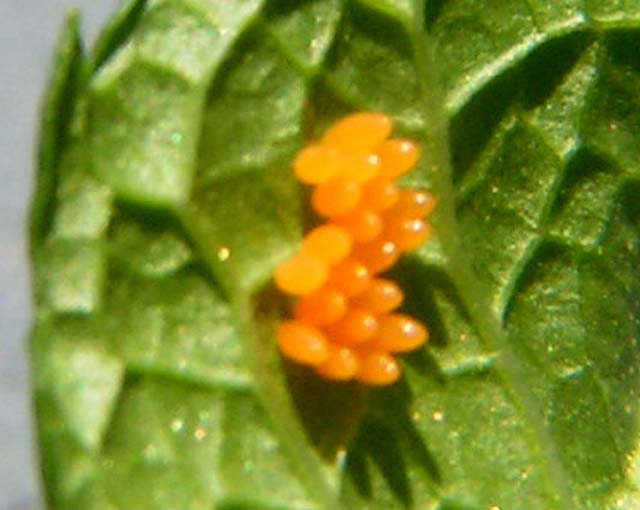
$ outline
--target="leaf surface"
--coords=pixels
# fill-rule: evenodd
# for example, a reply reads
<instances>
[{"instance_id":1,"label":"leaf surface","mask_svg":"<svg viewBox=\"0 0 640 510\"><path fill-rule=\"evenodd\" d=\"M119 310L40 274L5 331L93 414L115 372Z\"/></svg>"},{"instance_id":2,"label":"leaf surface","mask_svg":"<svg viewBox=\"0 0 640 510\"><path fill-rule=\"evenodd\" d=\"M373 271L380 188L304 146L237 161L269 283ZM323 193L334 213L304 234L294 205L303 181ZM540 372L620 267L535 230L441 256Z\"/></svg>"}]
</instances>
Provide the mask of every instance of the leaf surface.
<instances>
[{"instance_id":1,"label":"leaf surface","mask_svg":"<svg viewBox=\"0 0 640 510\"><path fill-rule=\"evenodd\" d=\"M44 114L37 193L34 199L32 233L36 319L32 341L36 407L47 500L51 509L229 510L286 509L590 510L637 509L640 279L640 104L640 61L634 49L640 42L640 2L592 0L478 2L470 0L374 0L240 1L169 0L127 2L89 55L82 53L73 17L62 37ZM281 360L273 342L273 325L287 313L287 304L270 283L274 268L298 248L302 233L311 225L307 192L295 182L289 165L296 152L342 115L357 110L380 110L394 117L398 134L416 139L424 146L424 161L403 183L433 190L439 199L435 238L392 270L407 292L406 310L431 328L431 346L405 358L403 382L385 390L364 390L354 385L330 385Z\"/></svg>"}]
</instances>

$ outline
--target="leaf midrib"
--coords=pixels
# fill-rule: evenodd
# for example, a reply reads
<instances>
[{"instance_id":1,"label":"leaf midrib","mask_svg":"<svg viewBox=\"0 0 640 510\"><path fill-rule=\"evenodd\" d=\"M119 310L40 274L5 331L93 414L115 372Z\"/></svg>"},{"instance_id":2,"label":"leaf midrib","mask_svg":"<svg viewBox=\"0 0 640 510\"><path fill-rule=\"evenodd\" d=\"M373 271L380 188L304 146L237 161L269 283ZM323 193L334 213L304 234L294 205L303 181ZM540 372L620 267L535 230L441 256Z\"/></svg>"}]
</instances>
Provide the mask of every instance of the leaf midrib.
<instances>
[{"instance_id":1,"label":"leaf midrib","mask_svg":"<svg viewBox=\"0 0 640 510\"><path fill-rule=\"evenodd\" d=\"M424 3L416 0L413 5L416 13L409 35L413 45L416 66L425 116L429 120L424 135L430 148L431 161L439 194L439 211L436 220L443 251L447 259L448 271L456 287L483 344L487 350L501 353L494 368L506 391L519 411L530 431L529 441L537 443L533 449L545 469L550 491L553 498L563 510L575 510L567 473L561 463L553 442L545 426L539 407L530 395L529 385L518 360L510 348L506 334L497 317L492 314L488 299L480 283L473 273L466 252L462 249L455 211L451 160L449 150L449 137L445 95L439 81L440 76L434 57L434 43L421 21L424 17Z\"/></svg>"}]
</instances>

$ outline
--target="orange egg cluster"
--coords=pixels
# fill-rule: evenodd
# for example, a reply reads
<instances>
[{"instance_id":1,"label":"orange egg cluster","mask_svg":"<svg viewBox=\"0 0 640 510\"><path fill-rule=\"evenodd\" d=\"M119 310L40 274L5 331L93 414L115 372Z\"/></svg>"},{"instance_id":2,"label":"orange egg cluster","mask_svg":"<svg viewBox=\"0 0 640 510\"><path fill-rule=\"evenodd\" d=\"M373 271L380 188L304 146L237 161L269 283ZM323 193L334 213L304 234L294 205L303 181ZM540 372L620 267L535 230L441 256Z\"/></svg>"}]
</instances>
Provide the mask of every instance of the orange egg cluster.
<instances>
[{"instance_id":1,"label":"orange egg cluster","mask_svg":"<svg viewBox=\"0 0 640 510\"><path fill-rule=\"evenodd\" d=\"M432 228L424 219L432 213L436 201L428 193L398 188L394 181L413 167L420 154L415 144L407 140L391 139L392 122L387 116L376 113L358 113L346 117L330 128L321 141L302 150L295 160L294 171L300 181L313 186L312 207L326 222L305 235L300 253L278 266L274 281L282 291L298 298L293 319L282 322L277 331L279 349L285 356L297 362L312 366L318 374L333 380L356 380L373 385L386 385L398 379L401 369L393 354L412 350L426 343L428 332L423 325L409 316L392 312L403 303L403 293L396 283L378 276L394 264L402 252L414 250L429 237Z\"/></svg>"}]
</instances>

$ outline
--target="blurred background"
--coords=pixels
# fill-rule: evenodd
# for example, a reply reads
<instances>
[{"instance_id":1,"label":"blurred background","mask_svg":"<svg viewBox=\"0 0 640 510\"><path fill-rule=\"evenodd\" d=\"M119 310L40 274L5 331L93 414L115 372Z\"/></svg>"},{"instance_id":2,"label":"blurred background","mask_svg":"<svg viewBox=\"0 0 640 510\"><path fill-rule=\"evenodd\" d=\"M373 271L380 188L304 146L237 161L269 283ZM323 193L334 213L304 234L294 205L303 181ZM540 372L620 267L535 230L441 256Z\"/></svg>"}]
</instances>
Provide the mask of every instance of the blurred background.
<instances>
[{"instance_id":1,"label":"blurred background","mask_svg":"<svg viewBox=\"0 0 640 510\"><path fill-rule=\"evenodd\" d=\"M40 100L48 77L54 45L65 14L73 7L82 12L84 40L87 47L91 44L98 30L118 5L117 0L0 0L0 279L0 510L34 510L42 508L32 435L26 339L30 325L30 308L29 271L25 233L28 204L31 192L34 162L34 147L38 129Z\"/></svg>"}]
</instances>

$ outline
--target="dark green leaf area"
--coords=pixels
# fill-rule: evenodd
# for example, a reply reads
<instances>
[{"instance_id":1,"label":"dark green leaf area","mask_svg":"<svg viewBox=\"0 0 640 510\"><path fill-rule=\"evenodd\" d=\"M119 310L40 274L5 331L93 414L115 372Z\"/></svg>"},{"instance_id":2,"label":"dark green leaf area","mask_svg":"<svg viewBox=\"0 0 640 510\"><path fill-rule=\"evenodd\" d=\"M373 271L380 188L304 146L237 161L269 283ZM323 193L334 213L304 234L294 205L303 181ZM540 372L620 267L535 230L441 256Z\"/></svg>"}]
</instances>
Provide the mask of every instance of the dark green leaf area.
<instances>
[{"instance_id":1,"label":"dark green leaf area","mask_svg":"<svg viewBox=\"0 0 640 510\"><path fill-rule=\"evenodd\" d=\"M327 62L327 71L326 80L338 96L353 108L380 111L393 115L401 126L407 129L416 129L422 126L423 122L419 93L419 81L412 55L412 42L403 24L369 8L354 6L347 11L343 24Z\"/></svg>"},{"instance_id":2,"label":"dark green leaf area","mask_svg":"<svg viewBox=\"0 0 640 510\"><path fill-rule=\"evenodd\" d=\"M504 308L505 294L510 291L511 278L531 245L535 242L543 217L549 194L562 165L561 161L536 133L517 119L507 119L500 127L500 132L492 141L492 145L488 149L469 189L461 204L460 223L465 232L464 242L467 249L472 250L474 268L481 279L485 280L494 295L496 311ZM490 229L492 233L491 241L485 238ZM531 159L530 154L537 154Z\"/></svg>"},{"instance_id":3,"label":"dark green leaf area","mask_svg":"<svg viewBox=\"0 0 640 510\"><path fill-rule=\"evenodd\" d=\"M296 0L275 0L268 4L266 12L267 22L264 27L275 36L277 42L291 61L296 63L305 73L314 73L321 64L332 45L335 32L338 26L342 11L341 1L335 0L323 0L300 2Z\"/></svg>"},{"instance_id":4,"label":"dark green leaf area","mask_svg":"<svg viewBox=\"0 0 640 510\"><path fill-rule=\"evenodd\" d=\"M620 171L612 163L601 158L586 150L581 150L568 164L563 180L563 184L557 200L554 204L551 216L550 232L552 236L563 239L566 243L589 248L593 248L597 246L606 229L611 209L620 181Z\"/></svg>"},{"instance_id":5,"label":"dark green leaf area","mask_svg":"<svg viewBox=\"0 0 640 510\"><path fill-rule=\"evenodd\" d=\"M640 17L640 5L635 1L630 2L601 0L566 0L555 2L527 1L493 2L489 4L480 4L471 0L433 0L426 3L426 22L437 41L441 55L443 76L447 85L448 103L453 110L457 110L464 105L469 94L476 93L497 74L511 67L541 44L577 31L588 30L595 24L613 28L633 25Z\"/></svg>"},{"instance_id":6,"label":"dark green leaf area","mask_svg":"<svg viewBox=\"0 0 640 510\"><path fill-rule=\"evenodd\" d=\"M638 57L640 6L636 1L526 1L260 0L127 1L88 57L82 56L74 20L64 35L45 112L32 230L36 319L32 344L35 396L46 497L51 510L335 510L637 510L640 290L640 180L638 176L640 61ZM356 384L331 384L279 356L272 329L289 311L289 302L270 283L275 266L298 249L302 233L319 220L309 211L309 189L294 181L290 161L339 117L356 110L379 110L394 116L397 135L418 139L425 157L401 183L431 189L439 199L434 238L391 271L407 293L403 310L429 326L429 347L403 357L403 381L389 388L367 390Z\"/></svg>"},{"instance_id":7,"label":"dark green leaf area","mask_svg":"<svg viewBox=\"0 0 640 510\"><path fill-rule=\"evenodd\" d=\"M553 508L553 497L544 490L544 481L535 452L527 440L527 432L518 416L520 412L505 394L502 382L492 374L488 362L483 366L472 366L468 362L465 370L459 370L447 378L446 387L442 383L429 385L431 391L415 397L412 422L420 438L430 438L428 446L442 478L440 496L445 504L458 504L462 507L476 508L517 506L523 500L537 505L541 508ZM470 469L476 473L471 484L467 477ZM503 450L504 444L509 444L508 453ZM410 372L408 376L411 383L413 376ZM470 421L474 423L474 427L467 426Z\"/></svg>"},{"instance_id":8,"label":"dark green leaf area","mask_svg":"<svg viewBox=\"0 0 640 510\"><path fill-rule=\"evenodd\" d=\"M600 75L592 93L590 106L585 113L585 139L601 152L607 153L628 171L638 173L638 160L640 153L637 143L637 135L640 124L639 112L636 106L636 91L640 83L640 61L629 45L638 40L626 34L614 34L606 40L606 44L609 50L602 56Z\"/></svg>"},{"instance_id":9,"label":"dark green leaf area","mask_svg":"<svg viewBox=\"0 0 640 510\"><path fill-rule=\"evenodd\" d=\"M523 93L505 94L499 106L483 118L493 135L478 140L481 148L460 146L458 202L456 213L478 286L466 289L485 296L487 309L502 326L504 339L484 338L488 353L474 354L473 335L442 327L452 310L437 298L424 303L435 308L437 345L432 352L442 372L444 387L427 393L426 423L435 422L421 432L431 446L435 424L452 420L444 430L449 444L461 431L454 424L461 414L463 423L483 423L482 439L477 442L488 451L475 455L472 470L491 472L480 460L488 455L493 466L508 458L515 463L502 466L489 484L474 486L481 498L469 500L469 484L465 481L463 491L446 492L443 499L506 508L525 508L523 494L529 493L533 506L547 508L609 508L611 498L632 508L634 497L625 497L622 488L632 466L637 437L638 347L638 242L637 204L640 198L634 167L623 142L614 143L592 135L606 121L610 132L617 133L608 120L617 114L624 136L637 137L634 130L623 126L636 116L636 102L623 100L607 80L623 72L630 76L620 83L631 84L637 76L625 46L611 42L633 38L628 34L589 42L554 87L537 104L529 102L526 85L520 81L536 68L515 69L494 82L499 91L506 83L521 84ZM507 440L516 421L509 413L519 414L536 404L542 417L536 442ZM504 422L490 420L471 404L452 405L456 381L473 373L473 398L506 418ZM528 395L513 408L507 398L502 408L483 381L488 377L511 393L524 383ZM451 368L449 350L460 349L452 344L472 340L468 358ZM482 125L483 119L471 118L464 109L453 125L456 130ZM434 446L438 466L453 460L455 469L466 464L447 447L441 455ZM559 459L540 470L540 443ZM475 440L468 438L463 449L474 451ZM445 288L435 280L433 294L437 296ZM493 364L491 354L497 346L501 352ZM617 113L612 104L624 104L624 113ZM534 65L538 55L531 56L523 65ZM503 440L510 445L508 455L501 447ZM525 438L532 432L522 429L517 434ZM448 398L437 402L438 390ZM499 488L500 480L510 480L509 484ZM467 108L480 112L472 102ZM453 467L442 472L455 474ZM493 380L494 369L501 377ZM481 97L491 97L488 89Z\"/></svg>"},{"instance_id":10,"label":"dark green leaf area","mask_svg":"<svg viewBox=\"0 0 640 510\"><path fill-rule=\"evenodd\" d=\"M213 267L225 287L229 289L255 289L269 280L276 264L289 254L299 239L301 230L300 190L290 170L290 161L300 142L300 129L306 82L266 38L264 31L257 30L248 34L239 44L234 55L212 84L205 109L196 177L191 204L185 211L185 220L203 246L202 250L210 256Z\"/></svg>"},{"instance_id":11,"label":"dark green leaf area","mask_svg":"<svg viewBox=\"0 0 640 510\"><path fill-rule=\"evenodd\" d=\"M278 53L274 45L265 43L264 36L258 30L245 35L231 60L218 76L208 93L208 97L203 125L203 142L200 149L197 187L206 185L216 178L233 177L242 172L259 172L266 166L284 156L290 159L292 150L298 143L301 112L305 90L304 81L286 59ZM261 143L254 143L260 137Z\"/></svg>"},{"instance_id":12,"label":"dark green leaf area","mask_svg":"<svg viewBox=\"0 0 640 510\"><path fill-rule=\"evenodd\" d=\"M625 267L635 267L638 234L634 212L629 210L629 199L638 201L637 186L628 179L630 169L607 153L594 151L586 135L592 127L591 119L584 120L593 104L583 100L587 96L596 98L610 93L602 87L593 66L599 61L618 59L609 44L588 47L541 105L518 105L518 95L505 96L504 117L497 121L487 118L495 130L461 180L458 216L474 268L498 319L504 322L508 341L522 370L516 378L524 378L544 413L544 425L559 448L562 466L576 482L571 497L578 508L600 508L607 496L625 476L636 435L637 335L637 274L632 269L614 277ZM520 485L508 501L508 489L487 495L482 501L495 500L499 506L520 506ZM483 359L470 355L464 370L476 371L484 366ZM504 436L499 424L496 430L486 429L483 444L490 444L493 434ZM471 338L465 332L441 342L450 344ZM444 422L447 413L436 405L428 409ZM450 312L436 300L441 320ZM450 356L437 350L433 352L447 364ZM523 468L523 479L532 484L530 470ZM625 392L617 393L622 378L629 386ZM585 437L593 449L584 450ZM459 378L461 369L450 374ZM553 498L542 507L552 506ZM518 461L526 466L526 457Z\"/></svg>"},{"instance_id":13,"label":"dark green leaf area","mask_svg":"<svg viewBox=\"0 0 640 510\"><path fill-rule=\"evenodd\" d=\"M543 245L524 280L522 291L515 302L510 319L515 333L514 339L529 339L518 347L535 366L544 367L539 373L541 397L549 399L547 421L553 437L564 446L560 451L564 465L576 481L576 498L583 501L598 500L624 478L629 457L636 448L639 381L636 374L638 358L637 342L639 281L637 277L638 249L637 213L629 209L629 193L636 194L637 190L625 189L597 254L553 245ZM538 320L542 310L546 319ZM600 484L594 487L593 480L599 480ZM591 446L584 449L584 440ZM599 462L592 462L595 455Z\"/></svg>"}]
</instances>

